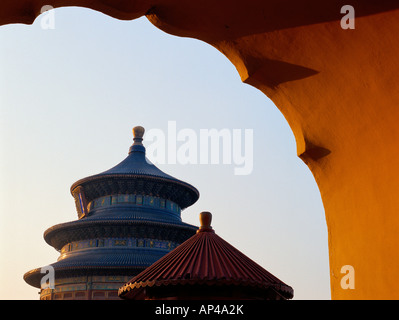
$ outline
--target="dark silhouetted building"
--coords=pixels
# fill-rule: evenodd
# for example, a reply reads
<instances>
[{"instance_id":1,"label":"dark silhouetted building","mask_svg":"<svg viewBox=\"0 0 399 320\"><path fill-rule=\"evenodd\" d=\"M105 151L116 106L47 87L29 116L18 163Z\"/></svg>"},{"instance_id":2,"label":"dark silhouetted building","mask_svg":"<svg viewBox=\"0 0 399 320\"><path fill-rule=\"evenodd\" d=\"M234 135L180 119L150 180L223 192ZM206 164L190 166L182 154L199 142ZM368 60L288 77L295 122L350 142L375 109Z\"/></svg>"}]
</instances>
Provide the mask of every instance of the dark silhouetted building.
<instances>
[{"instance_id":1,"label":"dark silhouetted building","mask_svg":"<svg viewBox=\"0 0 399 320\"><path fill-rule=\"evenodd\" d=\"M194 187L163 172L150 162L145 155L145 148L142 143L144 131L143 127L135 127L133 131L134 135L134 142L130 149L127 157L120 163L107 171L79 180L72 185L71 192L75 200L79 220L58 224L45 231L44 238L46 242L60 252L57 262L43 268L38 268L25 273L24 278L27 283L40 289L40 299L47 300L86 299L119 299L117 290L130 279L144 270L196 233L197 227L182 222L181 211L196 202L200 194ZM41 283L44 276L54 270L54 280L49 288L42 288Z\"/></svg>"}]
</instances>

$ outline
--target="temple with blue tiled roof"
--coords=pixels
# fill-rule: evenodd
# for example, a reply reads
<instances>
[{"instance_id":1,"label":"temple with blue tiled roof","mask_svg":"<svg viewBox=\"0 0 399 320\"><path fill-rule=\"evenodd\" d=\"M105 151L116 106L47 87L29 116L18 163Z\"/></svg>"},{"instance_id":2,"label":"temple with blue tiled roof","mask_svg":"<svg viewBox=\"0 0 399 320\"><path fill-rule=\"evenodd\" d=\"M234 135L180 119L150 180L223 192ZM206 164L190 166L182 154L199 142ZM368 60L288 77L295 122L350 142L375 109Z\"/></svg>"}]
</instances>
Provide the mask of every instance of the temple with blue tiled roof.
<instances>
[{"instance_id":1,"label":"temple with blue tiled roof","mask_svg":"<svg viewBox=\"0 0 399 320\"><path fill-rule=\"evenodd\" d=\"M57 262L50 264L50 268L37 268L25 273L24 280L30 285L40 289L40 300L54 300L81 299L88 300L101 299L105 300L118 299L118 288L134 276L148 267L196 233L197 227L183 222L181 218L181 211L195 203L200 195L196 188L161 171L146 158L145 149L142 143L145 128L133 127L134 140L127 157L116 166L104 172L81 179L71 186L71 193L74 198L79 220L58 224L46 230L43 236L46 242L60 252ZM48 269L54 271L53 283L45 286L40 285Z\"/></svg>"}]
</instances>

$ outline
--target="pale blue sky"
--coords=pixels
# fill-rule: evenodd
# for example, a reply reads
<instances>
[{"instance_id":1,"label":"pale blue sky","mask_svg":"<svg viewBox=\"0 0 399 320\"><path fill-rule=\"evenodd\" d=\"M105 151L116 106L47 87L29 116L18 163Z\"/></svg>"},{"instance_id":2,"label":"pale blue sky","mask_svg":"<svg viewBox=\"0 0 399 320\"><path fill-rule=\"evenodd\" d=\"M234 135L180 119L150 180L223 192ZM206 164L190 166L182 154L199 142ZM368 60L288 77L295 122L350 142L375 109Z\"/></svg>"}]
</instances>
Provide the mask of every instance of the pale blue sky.
<instances>
[{"instance_id":1,"label":"pale blue sky","mask_svg":"<svg viewBox=\"0 0 399 320\"><path fill-rule=\"evenodd\" d=\"M201 193L199 202L182 212L183 221L197 225L199 211L213 212L213 227L218 234L276 276L294 288L295 299L330 299L327 234L324 212L318 188L309 169L297 156L293 134L283 116L270 100L255 88L242 83L234 66L216 49L198 40L171 36L157 29L144 18L132 21L120 21L91 10L79 8L55 9L55 30L41 29L40 16L33 25L11 25L0 27L1 179L0 238L0 299L38 299L38 289L30 287L22 279L24 272L55 262L59 254L43 240L43 231L56 224L77 219L74 202L68 188L78 179L107 170L125 158L132 141L131 127L142 124L146 129L157 128L167 132L167 121L176 121L177 129L190 128L197 132L201 129L252 129L254 134L254 165L252 175L234 176L234 165L158 165L160 169L195 186Z\"/></svg>"}]
</instances>

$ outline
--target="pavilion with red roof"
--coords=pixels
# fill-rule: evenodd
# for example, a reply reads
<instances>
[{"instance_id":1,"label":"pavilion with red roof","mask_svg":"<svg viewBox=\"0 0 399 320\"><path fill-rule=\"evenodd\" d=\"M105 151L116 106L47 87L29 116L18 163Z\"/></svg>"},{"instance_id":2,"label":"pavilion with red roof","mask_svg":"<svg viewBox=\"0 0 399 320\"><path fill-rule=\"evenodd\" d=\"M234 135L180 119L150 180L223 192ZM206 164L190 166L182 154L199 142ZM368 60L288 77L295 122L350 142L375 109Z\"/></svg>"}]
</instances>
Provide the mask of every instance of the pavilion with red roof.
<instances>
[{"instance_id":1,"label":"pavilion with red roof","mask_svg":"<svg viewBox=\"0 0 399 320\"><path fill-rule=\"evenodd\" d=\"M200 217L201 225L196 234L167 254L133 278L120 288L118 294L122 299L143 300L180 300L199 299L210 300L233 299L270 300L284 300L293 298L293 288L283 282L235 248L216 234L211 226L212 215L208 212L201 212Z\"/></svg>"}]
</instances>

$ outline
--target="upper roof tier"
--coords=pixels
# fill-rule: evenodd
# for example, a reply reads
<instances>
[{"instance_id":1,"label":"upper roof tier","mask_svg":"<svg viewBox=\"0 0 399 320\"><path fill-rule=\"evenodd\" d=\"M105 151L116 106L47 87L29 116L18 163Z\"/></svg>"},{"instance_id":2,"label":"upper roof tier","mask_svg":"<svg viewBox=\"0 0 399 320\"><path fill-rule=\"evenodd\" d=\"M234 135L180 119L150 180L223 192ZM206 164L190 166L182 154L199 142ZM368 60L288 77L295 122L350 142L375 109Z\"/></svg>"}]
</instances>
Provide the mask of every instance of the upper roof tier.
<instances>
[{"instance_id":1,"label":"upper roof tier","mask_svg":"<svg viewBox=\"0 0 399 320\"><path fill-rule=\"evenodd\" d=\"M163 172L148 160L145 153L145 148L142 143L144 133L145 129L139 126L133 128L134 142L130 149L127 157L117 165L107 171L81 179L74 183L71 187L71 192L77 202L79 201L79 197L83 198L83 203L87 205L91 201L102 196L116 194L141 194L157 196L170 200L176 203L183 209L195 203L199 197L199 193L197 189L191 185L183 181L177 179Z\"/></svg>"}]
</instances>

